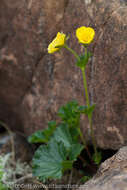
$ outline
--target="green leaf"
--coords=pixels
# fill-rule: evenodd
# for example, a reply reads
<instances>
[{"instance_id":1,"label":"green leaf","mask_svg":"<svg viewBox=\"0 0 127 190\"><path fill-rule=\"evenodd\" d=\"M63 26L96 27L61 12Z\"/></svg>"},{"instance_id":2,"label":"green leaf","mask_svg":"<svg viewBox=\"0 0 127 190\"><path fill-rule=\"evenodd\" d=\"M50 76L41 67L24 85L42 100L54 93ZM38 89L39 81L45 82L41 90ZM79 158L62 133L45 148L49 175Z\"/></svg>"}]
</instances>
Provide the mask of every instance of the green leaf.
<instances>
[{"instance_id":1,"label":"green leaf","mask_svg":"<svg viewBox=\"0 0 127 190\"><path fill-rule=\"evenodd\" d=\"M56 129L52 137L54 139L58 142L61 142L59 141L63 142L65 147L70 148L73 144L77 144L78 142L79 132L78 128L69 128L67 124L65 123L63 123L59 125Z\"/></svg>"},{"instance_id":2,"label":"green leaf","mask_svg":"<svg viewBox=\"0 0 127 190\"><path fill-rule=\"evenodd\" d=\"M94 104L88 108L88 115L91 115L92 114L94 110L96 105Z\"/></svg>"},{"instance_id":3,"label":"green leaf","mask_svg":"<svg viewBox=\"0 0 127 190\"><path fill-rule=\"evenodd\" d=\"M73 140L71 135L69 131L68 125L64 123L63 123L59 125L56 129L54 133L52 138L56 140L57 142L61 142L59 141L63 142L64 146L68 148L70 148L73 143Z\"/></svg>"},{"instance_id":4,"label":"green leaf","mask_svg":"<svg viewBox=\"0 0 127 190\"><path fill-rule=\"evenodd\" d=\"M69 155L69 160L74 160L72 161L76 160L77 157L83 149L84 147L84 146L78 143L78 138L74 138L73 135L75 133L71 133L73 132L71 128L71 131L69 127L68 129L68 125L64 123L60 125L59 125L54 133L53 137L51 138L55 139L55 141L59 142L63 142L64 146L67 148ZM79 136L78 129L77 131L77 136ZM76 137L76 134L75 135Z\"/></svg>"},{"instance_id":5,"label":"green leaf","mask_svg":"<svg viewBox=\"0 0 127 190\"><path fill-rule=\"evenodd\" d=\"M89 176L83 176L80 181L83 183L84 183L91 179L93 177Z\"/></svg>"},{"instance_id":6,"label":"green leaf","mask_svg":"<svg viewBox=\"0 0 127 190\"><path fill-rule=\"evenodd\" d=\"M35 133L28 137L28 142L33 143L47 143L50 139L50 138L53 134L56 128L56 122L55 121L51 121L49 122L48 123L48 128L45 129L40 131L35 132Z\"/></svg>"},{"instance_id":7,"label":"green leaf","mask_svg":"<svg viewBox=\"0 0 127 190\"><path fill-rule=\"evenodd\" d=\"M74 111L76 111L78 106L78 102L75 100L68 102L66 105L62 106L61 107L58 112L58 115L62 118L60 119L64 119L63 120L67 118L67 117L72 115Z\"/></svg>"},{"instance_id":8,"label":"green leaf","mask_svg":"<svg viewBox=\"0 0 127 190\"><path fill-rule=\"evenodd\" d=\"M78 144L73 144L70 149L69 154L69 159L75 161L78 156L79 156L81 152L84 148L84 146L80 144L76 143Z\"/></svg>"},{"instance_id":9,"label":"green leaf","mask_svg":"<svg viewBox=\"0 0 127 190\"><path fill-rule=\"evenodd\" d=\"M88 107L89 106L79 106L78 111L81 113L83 113L87 115L91 115L92 114L94 110L96 105L94 103L93 105Z\"/></svg>"},{"instance_id":10,"label":"green leaf","mask_svg":"<svg viewBox=\"0 0 127 190\"><path fill-rule=\"evenodd\" d=\"M8 189L4 184L0 182L0 190L8 190Z\"/></svg>"},{"instance_id":11,"label":"green leaf","mask_svg":"<svg viewBox=\"0 0 127 190\"><path fill-rule=\"evenodd\" d=\"M73 127L69 127L69 131L71 135L73 142L78 142L80 133L79 134L79 130L76 126L75 128Z\"/></svg>"},{"instance_id":12,"label":"green leaf","mask_svg":"<svg viewBox=\"0 0 127 190\"><path fill-rule=\"evenodd\" d=\"M2 168L0 168L0 181L2 179L4 172Z\"/></svg>"},{"instance_id":13,"label":"green leaf","mask_svg":"<svg viewBox=\"0 0 127 190\"><path fill-rule=\"evenodd\" d=\"M75 128L79 127L80 119L81 114L83 113L87 115L91 115L93 112L95 108L95 104L92 105L88 107L89 106L79 106L78 102L74 100L74 101L69 102L65 105L60 108L58 112L58 114L62 120L63 121L69 125L69 127L77 127Z\"/></svg>"},{"instance_id":14,"label":"green leaf","mask_svg":"<svg viewBox=\"0 0 127 190\"><path fill-rule=\"evenodd\" d=\"M102 159L102 155L101 152L97 152L96 154L94 153L93 157L92 157L95 163L95 164L99 165L100 164Z\"/></svg>"},{"instance_id":15,"label":"green leaf","mask_svg":"<svg viewBox=\"0 0 127 190\"><path fill-rule=\"evenodd\" d=\"M79 106L77 111L81 113L89 114L88 113L88 107L86 106Z\"/></svg>"},{"instance_id":16,"label":"green leaf","mask_svg":"<svg viewBox=\"0 0 127 190\"><path fill-rule=\"evenodd\" d=\"M79 125L80 118L80 114L81 113L77 112L78 106L78 102L74 100L69 102L66 104L67 105L61 107L58 112L59 117L63 120L62 121L66 122L69 126L70 127L78 127Z\"/></svg>"},{"instance_id":17,"label":"green leaf","mask_svg":"<svg viewBox=\"0 0 127 190\"><path fill-rule=\"evenodd\" d=\"M65 148L63 143L61 142L59 143L53 140L52 140L47 144L49 145L41 145L35 153L33 161L33 175L38 177L42 180L51 179L60 179L62 176L63 171L68 168L66 164L64 169L64 160L65 162L68 155L68 153ZM68 167L70 168L70 163Z\"/></svg>"},{"instance_id":18,"label":"green leaf","mask_svg":"<svg viewBox=\"0 0 127 190\"><path fill-rule=\"evenodd\" d=\"M0 160L0 182L4 174L4 170L3 159L1 155Z\"/></svg>"},{"instance_id":19,"label":"green leaf","mask_svg":"<svg viewBox=\"0 0 127 190\"><path fill-rule=\"evenodd\" d=\"M62 124L58 126L54 132L54 133L47 145L41 145L35 153L33 161L33 174L38 177L43 181L47 179L57 179L61 178L64 171L72 168L73 163L84 147L80 144L78 143L77 139L72 137L72 132L68 126L67 124L63 123Z\"/></svg>"},{"instance_id":20,"label":"green leaf","mask_svg":"<svg viewBox=\"0 0 127 190\"><path fill-rule=\"evenodd\" d=\"M79 60L76 62L76 67L77 65L80 69L84 69L87 63L87 60L85 55L81 55Z\"/></svg>"},{"instance_id":21,"label":"green leaf","mask_svg":"<svg viewBox=\"0 0 127 190\"><path fill-rule=\"evenodd\" d=\"M80 68L82 70L83 68L84 70L89 60L89 58L93 55L89 52L86 52L88 53L84 55L84 54L78 57L81 58L76 62L76 66Z\"/></svg>"}]
</instances>

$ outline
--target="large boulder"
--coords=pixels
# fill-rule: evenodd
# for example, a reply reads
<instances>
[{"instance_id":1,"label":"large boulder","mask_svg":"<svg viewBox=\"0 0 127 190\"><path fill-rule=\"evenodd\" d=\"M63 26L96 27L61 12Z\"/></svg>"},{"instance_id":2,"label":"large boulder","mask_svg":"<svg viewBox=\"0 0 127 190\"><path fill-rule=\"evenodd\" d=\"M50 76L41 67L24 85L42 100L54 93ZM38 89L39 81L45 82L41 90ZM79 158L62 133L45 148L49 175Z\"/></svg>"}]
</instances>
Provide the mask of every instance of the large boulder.
<instances>
[{"instance_id":1,"label":"large boulder","mask_svg":"<svg viewBox=\"0 0 127 190\"><path fill-rule=\"evenodd\" d=\"M12 130L28 135L37 130L47 127L47 121L57 119L57 111L60 106L73 99L77 99L81 105L85 103L83 95L84 92L83 87L81 73L79 69L75 67L75 59L68 51L62 50L52 55L48 55L47 51L47 47L49 43L54 37L59 30L71 35L68 44L78 52L83 51L75 36L75 29L81 25L92 26L96 31L95 42L89 47L94 56L87 66L87 72L90 100L96 104L95 113L93 119L97 143L99 147L117 149L127 143L127 113L126 109L127 103L127 79L126 75L127 65L127 56L126 52L127 46L127 6L126 1L122 0L101 1L95 0L59 0L31 0L27 1L23 0L1 0L0 5L0 94L0 119L6 122ZM82 123L83 133L87 135L89 127L86 117Z\"/></svg>"},{"instance_id":2,"label":"large boulder","mask_svg":"<svg viewBox=\"0 0 127 190\"><path fill-rule=\"evenodd\" d=\"M122 148L121 148L115 155L107 160L103 163L101 165L97 173L92 179L85 183L85 185L80 186L79 190L126 190L127 188L127 148L126 146Z\"/></svg>"}]
</instances>

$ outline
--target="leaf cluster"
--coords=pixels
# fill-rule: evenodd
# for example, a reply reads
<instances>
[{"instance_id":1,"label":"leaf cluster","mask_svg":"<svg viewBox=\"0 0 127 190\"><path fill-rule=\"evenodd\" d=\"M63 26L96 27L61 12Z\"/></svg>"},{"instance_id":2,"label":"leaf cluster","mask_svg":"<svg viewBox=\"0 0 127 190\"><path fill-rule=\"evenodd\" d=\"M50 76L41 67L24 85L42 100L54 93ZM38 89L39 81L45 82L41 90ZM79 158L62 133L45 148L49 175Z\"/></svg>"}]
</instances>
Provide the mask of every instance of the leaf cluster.
<instances>
[{"instance_id":1,"label":"leaf cluster","mask_svg":"<svg viewBox=\"0 0 127 190\"><path fill-rule=\"evenodd\" d=\"M60 179L62 176L64 171L70 169L72 169L74 161L76 161L77 158L80 154L84 147L83 145L79 143L79 136L80 118L81 114L88 114L92 113L95 107L95 105L92 106L88 108L87 106L80 106L77 101L73 100L74 101L69 102L58 110L58 115L61 119L61 121L58 125L55 121L50 121L48 124L48 128L36 132L29 137L28 140L31 143L45 143L41 145L40 146L35 153L33 159L33 175L39 177L40 180L44 181L48 179Z\"/></svg>"}]
</instances>

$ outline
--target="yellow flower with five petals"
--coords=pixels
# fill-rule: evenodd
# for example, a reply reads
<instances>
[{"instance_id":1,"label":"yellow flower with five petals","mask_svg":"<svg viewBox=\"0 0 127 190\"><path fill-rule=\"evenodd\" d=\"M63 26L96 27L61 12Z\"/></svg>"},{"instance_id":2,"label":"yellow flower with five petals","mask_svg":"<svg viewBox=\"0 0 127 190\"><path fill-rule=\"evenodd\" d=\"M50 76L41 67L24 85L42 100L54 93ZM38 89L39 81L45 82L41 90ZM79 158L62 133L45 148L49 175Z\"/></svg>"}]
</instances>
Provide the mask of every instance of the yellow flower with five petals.
<instances>
[{"instance_id":1,"label":"yellow flower with five petals","mask_svg":"<svg viewBox=\"0 0 127 190\"><path fill-rule=\"evenodd\" d=\"M76 31L76 36L78 39L80 43L85 44L90 44L92 42L95 35L95 32L93 28L89 27L81 26L83 27L79 27Z\"/></svg>"}]
</instances>

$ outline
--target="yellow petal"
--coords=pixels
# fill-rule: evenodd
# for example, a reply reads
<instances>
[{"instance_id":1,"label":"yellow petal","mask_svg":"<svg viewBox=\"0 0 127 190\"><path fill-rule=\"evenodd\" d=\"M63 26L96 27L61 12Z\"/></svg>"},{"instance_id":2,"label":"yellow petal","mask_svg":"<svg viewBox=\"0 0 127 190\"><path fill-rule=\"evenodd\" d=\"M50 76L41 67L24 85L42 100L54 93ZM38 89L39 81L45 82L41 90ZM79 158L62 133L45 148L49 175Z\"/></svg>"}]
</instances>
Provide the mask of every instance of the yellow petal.
<instances>
[{"instance_id":1,"label":"yellow petal","mask_svg":"<svg viewBox=\"0 0 127 190\"><path fill-rule=\"evenodd\" d=\"M76 37L78 38L79 42L83 44L87 44L91 43L95 35L95 32L93 28L89 27L81 26L83 27L78 28L76 31Z\"/></svg>"},{"instance_id":2,"label":"yellow petal","mask_svg":"<svg viewBox=\"0 0 127 190\"><path fill-rule=\"evenodd\" d=\"M62 47L63 46L64 46L66 39L66 35L63 33L58 32L56 36L53 41L49 44L48 49L48 53L53 53L59 50L61 48L55 48L58 46Z\"/></svg>"}]
</instances>

